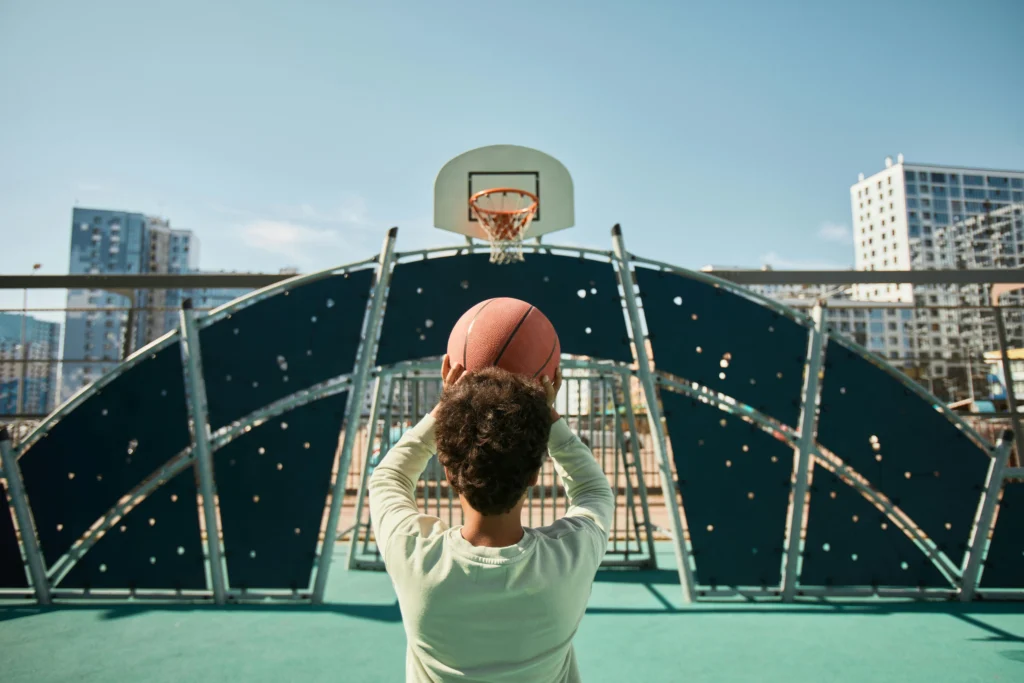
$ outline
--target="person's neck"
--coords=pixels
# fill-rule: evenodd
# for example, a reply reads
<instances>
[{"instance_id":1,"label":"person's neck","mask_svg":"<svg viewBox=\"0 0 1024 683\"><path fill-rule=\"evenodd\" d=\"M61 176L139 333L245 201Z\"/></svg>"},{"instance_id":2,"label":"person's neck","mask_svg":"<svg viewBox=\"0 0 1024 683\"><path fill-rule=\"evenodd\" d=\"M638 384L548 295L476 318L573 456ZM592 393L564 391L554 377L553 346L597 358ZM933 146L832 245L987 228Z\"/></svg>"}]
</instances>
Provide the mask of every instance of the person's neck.
<instances>
[{"instance_id":1,"label":"person's neck","mask_svg":"<svg viewBox=\"0 0 1024 683\"><path fill-rule=\"evenodd\" d=\"M523 539L525 532L521 522L521 506L517 505L515 509L506 514L483 516L463 501L463 507L465 514L465 520L461 532L462 538L474 546L498 548L511 546L518 543Z\"/></svg>"}]
</instances>

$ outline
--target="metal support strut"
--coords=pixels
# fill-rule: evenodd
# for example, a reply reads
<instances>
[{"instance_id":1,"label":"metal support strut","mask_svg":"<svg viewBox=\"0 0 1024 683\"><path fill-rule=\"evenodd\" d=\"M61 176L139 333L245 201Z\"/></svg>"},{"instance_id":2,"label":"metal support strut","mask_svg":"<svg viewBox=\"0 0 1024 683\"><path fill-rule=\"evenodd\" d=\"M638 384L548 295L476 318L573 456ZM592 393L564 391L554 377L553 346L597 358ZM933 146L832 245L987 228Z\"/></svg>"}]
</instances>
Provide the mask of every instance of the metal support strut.
<instances>
[{"instance_id":1,"label":"metal support strut","mask_svg":"<svg viewBox=\"0 0 1024 683\"><path fill-rule=\"evenodd\" d=\"M371 463L383 388L385 381L384 376L380 375L376 378L367 430L367 436L365 457L363 462L355 510L354 522L350 539L347 560L347 569L351 570L356 567L356 555L358 551L358 542L367 483L370 475ZM368 538L371 531L371 525L368 520L365 533ZM390 425L385 424L384 431L390 430ZM381 442L383 448L383 436Z\"/></svg>"},{"instance_id":2,"label":"metal support strut","mask_svg":"<svg viewBox=\"0 0 1024 683\"><path fill-rule=\"evenodd\" d=\"M191 299L187 299L181 303L180 319L186 390L194 434L194 454L202 503L202 509L207 538L207 552L210 564L210 574L215 603L220 605L226 602L226 592L220 540L220 531L216 503L216 492L211 451L207 401L202 372L198 328L196 324L196 316Z\"/></svg>"},{"instance_id":3,"label":"metal support strut","mask_svg":"<svg viewBox=\"0 0 1024 683\"><path fill-rule=\"evenodd\" d=\"M980 578L983 560L988 550L993 522L1006 467L1015 440L1013 431L1006 429L994 450L983 501L969 546L968 558L963 574L960 595L960 601L971 601L974 597Z\"/></svg>"},{"instance_id":4,"label":"metal support strut","mask_svg":"<svg viewBox=\"0 0 1024 683\"><path fill-rule=\"evenodd\" d=\"M798 568L801 555L802 531L807 511L807 496L809 485L809 472L815 447L815 438L817 427L817 403L819 388L819 376L822 365L823 340L824 336L822 332L824 312L823 303L819 301L814 307L812 313L813 327L809 335L806 371L804 381L799 438L795 455L795 470L792 491L792 498L788 523L787 546L784 572L783 601L793 601L798 579Z\"/></svg>"},{"instance_id":5,"label":"metal support strut","mask_svg":"<svg viewBox=\"0 0 1024 683\"><path fill-rule=\"evenodd\" d=\"M325 590L336 539L338 524L349 466L359 427L362 407L370 369L376 358L379 327L386 301L386 295L390 281L398 228L393 226L389 231L381 251L376 279L354 370L343 428L344 432L336 480L331 493L331 505L320 555L318 560L312 602L319 604L323 602Z\"/></svg>"},{"instance_id":6,"label":"metal support strut","mask_svg":"<svg viewBox=\"0 0 1024 683\"><path fill-rule=\"evenodd\" d=\"M639 377L644 393L650 430L654 440L653 445L655 457L658 464L666 507L670 512L675 554L684 603L693 602L696 585L683 529L679 506L675 505L675 488L668 460L667 440L661 422L661 413L650 362L645 345L646 341L640 316L629 255L626 249L620 225L616 224L612 229L613 248L618 264L618 272L629 319Z\"/></svg>"},{"instance_id":7,"label":"metal support strut","mask_svg":"<svg viewBox=\"0 0 1024 683\"><path fill-rule=\"evenodd\" d=\"M32 586L38 602L44 605L51 604L51 594L41 550L38 543L34 521L31 514L20 470L14 450L11 444L11 436L9 428L0 428L0 466L6 479L9 494L11 498L22 541L22 545L27 562Z\"/></svg>"}]
</instances>

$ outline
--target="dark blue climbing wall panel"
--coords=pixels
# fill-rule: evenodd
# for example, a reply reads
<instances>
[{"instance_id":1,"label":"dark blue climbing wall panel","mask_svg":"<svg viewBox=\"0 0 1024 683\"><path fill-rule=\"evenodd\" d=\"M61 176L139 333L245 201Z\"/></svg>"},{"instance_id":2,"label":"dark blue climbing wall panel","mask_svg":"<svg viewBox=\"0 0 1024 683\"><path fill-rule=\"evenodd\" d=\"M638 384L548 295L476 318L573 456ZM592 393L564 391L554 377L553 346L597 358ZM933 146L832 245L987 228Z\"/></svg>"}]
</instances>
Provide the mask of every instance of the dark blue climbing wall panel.
<instances>
[{"instance_id":1,"label":"dark blue climbing wall panel","mask_svg":"<svg viewBox=\"0 0 1024 683\"><path fill-rule=\"evenodd\" d=\"M201 330L200 341L211 428L220 427L272 402L322 381L351 372L359 342L372 280L373 269L366 269L314 281L259 301Z\"/></svg>"},{"instance_id":2,"label":"dark blue climbing wall panel","mask_svg":"<svg viewBox=\"0 0 1024 683\"><path fill-rule=\"evenodd\" d=\"M536 305L552 322L558 333L563 353L629 362L633 360L615 274L611 264L587 259L543 254L529 254L523 263L499 266L489 263L488 255L476 254L401 263L395 269L390 287L377 361L383 365L402 361L443 355L450 331L460 316L478 302L495 297L514 297Z\"/></svg>"},{"instance_id":3,"label":"dark blue climbing wall panel","mask_svg":"<svg viewBox=\"0 0 1024 683\"><path fill-rule=\"evenodd\" d=\"M987 556L985 560L980 585L984 588L1024 588L1024 483L1005 482L998 517Z\"/></svg>"},{"instance_id":4,"label":"dark blue climbing wall panel","mask_svg":"<svg viewBox=\"0 0 1024 683\"><path fill-rule=\"evenodd\" d=\"M19 460L45 558L50 565L61 557L79 537L122 497L190 443L184 391L180 344L175 341L129 369L56 423L46 436L32 446Z\"/></svg>"},{"instance_id":5,"label":"dark blue climbing wall panel","mask_svg":"<svg viewBox=\"0 0 1024 683\"><path fill-rule=\"evenodd\" d=\"M28 586L25 569L12 518L13 510L8 508L7 492L2 482L0 484L0 588L23 588Z\"/></svg>"},{"instance_id":6,"label":"dark blue climbing wall panel","mask_svg":"<svg viewBox=\"0 0 1024 683\"><path fill-rule=\"evenodd\" d=\"M799 581L801 586L848 586L949 587L943 576L913 542L874 505L832 473L815 465L808 515L808 522L801 575Z\"/></svg>"},{"instance_id":7,"label":"dark blue climbing wall panel","mask_svg":"<svg viewBox=\"0 0 1024 683\"><path fill-rule=\"evenodd\" d=\"M323 512L330 486L330 477L344 415L347 392L307 404L263 424L226 445L215 454L214 461L230 587L247 589L264 588L306 589L309 584Z\"/></svg>"},{"instance_id":8,"label":"dark blue climbing wall panel","mask_svg":"<svg viewBox=\"0 0 1024 683\"><path fill-rule=\"evenodd\" d=\"M188 467L153 492L106 533L76 564L60 584L61 588L206 589L204 557L199 524L196 489L196 475L193 467Z\"/></svg>"},{"instance_id":9,"label":"dark blue climbing wall panel","mask_svg":"<svg viewBox=\"0 0 1024 683\"><path fill-rule=\"evenodd\" d=\"M676 274L636 267L636 274L657 369L696 382L732 397L771 417L795 426L799 419L801 394L808 339L808 329L766 307L718 287Z\"/></svg>"},{"instance_id":10,"label":"dark blue climbing wall panel","mask_svg":"<svg viewBox=\"0 0 1024 683\"><path fill-rule=\"evenodd\" d=\"M793 457L792 447L748 423L715 407L663 389L661 395L692 543L698 584L713 586L777 586L781 578L781 567Z\"/></svg>"},{"instance_id":11,"label":"dark blue climbing wall panel","mask_svg":"<svg viewBox=\"0 0 1024 683\"><path fill-rule=\"evenodd\" d=\"M828 343L820 405L818 442L841 458L912 518L915 522L956 565L962 560L990 462L988 454L973 442L930 402L923 399L882 368L833 339Z\"/></svg>"}]
</instances>

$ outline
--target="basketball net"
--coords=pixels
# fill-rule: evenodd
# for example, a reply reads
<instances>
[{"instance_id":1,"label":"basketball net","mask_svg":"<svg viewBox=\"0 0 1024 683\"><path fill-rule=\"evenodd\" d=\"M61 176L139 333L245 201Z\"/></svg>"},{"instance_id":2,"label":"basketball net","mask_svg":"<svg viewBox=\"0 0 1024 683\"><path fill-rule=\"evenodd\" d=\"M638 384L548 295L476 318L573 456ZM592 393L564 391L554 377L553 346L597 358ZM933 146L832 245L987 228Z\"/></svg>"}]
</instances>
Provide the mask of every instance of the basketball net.
<instances>
[{"instance_id":1,"label":"basketball net","mask_svg":"<svg viewBox=\"0 0 1024 683\"><path fill-rule=\"evenodd\" d=\"M513 188L494 188L476 193L469 200L470 208L486 234L490 243L490 263L506 264L524 261L522 249L524 236L537 211L538 205L538 197L530 192Z\"/></svg>"}]
</instances>

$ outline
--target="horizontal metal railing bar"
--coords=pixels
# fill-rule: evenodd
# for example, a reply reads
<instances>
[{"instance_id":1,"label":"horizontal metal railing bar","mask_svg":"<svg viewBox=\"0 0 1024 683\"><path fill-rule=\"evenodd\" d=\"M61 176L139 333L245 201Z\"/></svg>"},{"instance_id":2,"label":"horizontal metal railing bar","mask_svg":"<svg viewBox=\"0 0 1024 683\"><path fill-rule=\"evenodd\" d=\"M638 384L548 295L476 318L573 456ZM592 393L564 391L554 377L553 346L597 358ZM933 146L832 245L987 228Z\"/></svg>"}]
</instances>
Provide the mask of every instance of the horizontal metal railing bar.
<instances>
[{"instance_id":1,"label":"horizontal metal railing bar","mask_svg":"<svg viewBox=\"0 0 1024 683\"><path fill-rule=\"evenodd\" d=\"M103 313L140 311L161 312L179 312L181 307L153 306L123 307L105 306L91 306L89 307L32 307L0 308L0 313L70 312ZM201 311L214 310L214 307L201 307L197 306L192 310Z\"/></svg>"},{"instance_id":2,"label":"horizontal metal railing bar","mask_svg":"<svg viewBox=\"0 0 1024 683\"><path fill-rule=\"evenodd\" d=\"M906 271L805 270L729 270L695 271L742 285L805 284L983 284L1024 282L1024 269L937 269ZM295 274L268 273L204 273L200 274L87 274L65 275L0 275L0 289L103 289L107 290L221 288L260 288L295 277ZM399 253L402 259L433 254L482 251L487 247L463 245ZM527 250L535 253L563 251L571 253L608 256L608 252L584 248L544 244ZM631 260L642 264L657 265L657 263L631 254Z\"/></svg>"},{"instance_id":3,"label":"horizontal metal railing bar","mask_svg":"<svg viewBox=\"0 0 1024 683\"><path fill-rule=\"evenodd\" d=\"M897 310L970 310L991 311L994 307L990 304L958 304L954 305L932 304L914 304L910 302L889 302L860 299L826 299L827 308L839 310L863 310L874 309ZM138 311L147 312L161 312L170 313L179 311L181 307L155 306L97 306L82 307L16 307L0 308L0 313L92 313L96 314ZM813 307L817 302L819 297L813 296L798 299L781 296L772 300L790 307L800 309ZM1016 304L1000 304L998 308L1009 311L1024 310L1024 305ZM213 311L217 308L196 306L193 310L202 311ZM950 296L968 296L951 291Z\"/></svg>"},{"instance_id":4,"label":"horizontal metal railing bar","mask_svg":"<svg viewBox=\"0 0 1024 683\"><path fill-rule=\"evenodd\" d=\"M0 275L0 289L91 289L114 290L157 289L230 288L260 288L293 278L294 274L237 273L213 273L209 274L87 274L65 275Z\"/></svg>"},{"instance_id":5,"label":"horizontal metal railing bar","mask_svg":"<svg viewBox=\"0 0 1024 683\"><path fill-rule=\"evenodd\" d=\"M799 271L761 270L713 270L708 273L735 283L745 285L795 284L912 284L921 285L944 284L1008 284L1024 282L1024 269L985 269L957 270L946 269L940 270L888 271L805 270Z\"/></svg>"}]
</instances>

